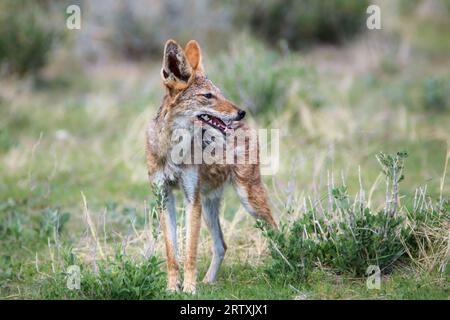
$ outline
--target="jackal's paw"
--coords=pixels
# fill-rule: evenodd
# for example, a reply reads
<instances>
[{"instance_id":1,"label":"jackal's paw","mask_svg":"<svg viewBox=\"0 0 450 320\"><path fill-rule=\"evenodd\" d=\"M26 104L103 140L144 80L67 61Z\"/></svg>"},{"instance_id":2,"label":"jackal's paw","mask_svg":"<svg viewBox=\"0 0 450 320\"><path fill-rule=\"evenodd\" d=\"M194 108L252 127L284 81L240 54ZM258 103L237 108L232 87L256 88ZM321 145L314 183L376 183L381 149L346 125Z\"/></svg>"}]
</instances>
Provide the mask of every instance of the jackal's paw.
<instances>
[{"instance_id":1,"label":"jackal's paw","mask_svg":"<svg viewBox=\"0 0 450 320\"><path fill-rule=\"evenodd\" d=\"M196 292L196 287L195 283L190 282L188 283L184 282L183 287L183 292L186 293L195 294Z\"/></svg>"},{"instance_id":2,"label":"jackal's paw","mask_svg":"<svg viewBox=\"0 0 450 320\"><path fill-rule=\"evenodd\" d=\"M180 291L181 287L180 282L177 280L171 280L169 279L166 291L170 293L175 293Z\"/></svg>"},{"instance_id":3,"label":"jackal's paw","mask_svg":"<svg viewBox=\"0 0 450 320\"><path fill-rule=\"evenodd\" d=\"M212 284L216 282L216 279L214 277L207 273L204 278L203 277L202 283L207 284Z\"/></svg>"},{"instance_id":4,"label":"jackal's paw","mask_svg":"<svg viewBox=\"0 0 450 320\"><path fill-rule=\"evenodd\" d=\"M169 287L168 285L166 289L167 293L176 293L181 291L181 286L179 285L175 285L177 286L171 286Z\"/></svg>"}]
</instances>

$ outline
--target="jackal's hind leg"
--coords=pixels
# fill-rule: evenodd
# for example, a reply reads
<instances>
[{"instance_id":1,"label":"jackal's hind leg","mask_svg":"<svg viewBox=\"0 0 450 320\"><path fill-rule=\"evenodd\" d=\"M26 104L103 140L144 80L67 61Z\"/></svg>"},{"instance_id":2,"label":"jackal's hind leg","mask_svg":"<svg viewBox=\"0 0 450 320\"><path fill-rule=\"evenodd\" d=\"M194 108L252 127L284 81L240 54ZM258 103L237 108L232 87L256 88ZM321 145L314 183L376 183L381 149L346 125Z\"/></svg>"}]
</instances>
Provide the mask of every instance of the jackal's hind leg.
<instances>
[{"instance_id":1,"label":"jackal's hind leg","mask_svg":"<svg viewBox=\"0 0 450 320\"><path fill-rule=\"evenodd\" d=\"M214 192L202 198L202 207L204 220L210 233L212 240L212 249L213 253L211 263L207 272L203 280L204 283L211 283L216 281L217 273L224 258L227 247L224 241L223 235L220 224L219 215L220 203L222 195L222 189L218 192Z\"/></svg>"}]
</instances>

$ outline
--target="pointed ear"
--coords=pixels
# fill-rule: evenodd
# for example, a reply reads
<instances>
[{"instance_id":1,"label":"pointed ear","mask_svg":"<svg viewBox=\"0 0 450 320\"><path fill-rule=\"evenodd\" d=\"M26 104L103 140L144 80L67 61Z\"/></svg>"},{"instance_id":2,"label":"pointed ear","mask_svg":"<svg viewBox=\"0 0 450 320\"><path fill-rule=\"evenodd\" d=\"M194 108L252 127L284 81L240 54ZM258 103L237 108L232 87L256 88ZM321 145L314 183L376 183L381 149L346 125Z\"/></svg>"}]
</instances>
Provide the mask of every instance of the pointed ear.
<instances>
[{"instance_id":1,"label":"pointed ear","mask_svg":"<svg viewBox=\"0 0 450 320\"><path fill-rule=\"evenodd\" d=\"M194 71L199 71L203 72L202 60L202 56L200 47L197 41L193 40L192 40L187 43L187 44L185 48L185 54L187 58L190 65Z\"/></svg>"},{"instance_id":2,"label":"pointed ear","mask_svg":"<svg viewBox=\"0 0 450 320\"><path fill-rule=\"evenodd\" d=\"M189 79L192 77L193 71L186 57L182 48L173 40L168 40L165 45L162 69L161 70L161 74L164 84L168 87L171 92L176 91L182 90L188 86Z\"/></svg>"}]
</instances>

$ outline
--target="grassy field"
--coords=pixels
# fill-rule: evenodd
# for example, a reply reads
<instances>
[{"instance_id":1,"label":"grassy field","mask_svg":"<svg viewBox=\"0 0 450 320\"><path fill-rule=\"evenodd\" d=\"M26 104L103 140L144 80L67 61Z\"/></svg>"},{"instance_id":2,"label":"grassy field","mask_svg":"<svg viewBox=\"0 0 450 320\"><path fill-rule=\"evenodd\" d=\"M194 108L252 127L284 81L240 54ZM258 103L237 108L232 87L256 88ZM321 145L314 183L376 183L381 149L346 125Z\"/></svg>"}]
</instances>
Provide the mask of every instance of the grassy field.
<instances>
[{"instance_id":1,"label":"grassy field","mask_svg":"<svg viewBox=\"0 0 450 320\"><path fill-rule=\"evenodd\" d=\"M166 295L162 243L154 213L156 199L151 194L147 179L144 156L144 134L146 124L158 107L164 92L159 77L160 61L99 63L83 68L83 62L61 50L55 54L43 77L23 80L10 77L0 81L0 299L132 298L181 299L187 298L210 299L446 299L450 298L448 250L435 261L434 247L425 248L421 257L403 261L382 277L380 290L367 290L366 277L336 272L324 266L316 266L305 279L293 279L281 273L275 278L266 272L272 258L268 252L268 241L240 205L232 190L228 190L222 208L222 221L225 239L229 248L216 285L200 285L195 296ZM253 126L280 129L280 167L276 175L264 177L276 220L287 222L304 214L303 203L310 200L315 203L326 202L329 180L343 181L352 197L364 189L372 208L379 211L385 204L385 182L375 155L380 151L391 153L406 151L405 178L400 185L400 202L406 209L412 206L417 188L426 188L427 197L433 201L450 200L450 188L444 167L450 156L450 54L445 44L450 36L449 29L441 29L425 39L413 31L431 32L417 24L412 29L402 28L386 19L386 28L392 28L393 32L366 34L340 47L319 46L304 52L277 52L245 33L238 36L220 53L205 52L205 67L209 76L231 99L249 110L248 120ZM202 228L199 261L199 279L203 276L209 262L211 244L206 229ZM81 265L83 290L68 290L66 286L68 265ZM184 227L182 201L178 201L179 239ZM448 241L448 219L442 230ZM439 270L437 261L444 261L444 270ZM287 212L294 206L295 217Z\"/></svg>"}]
</instances>

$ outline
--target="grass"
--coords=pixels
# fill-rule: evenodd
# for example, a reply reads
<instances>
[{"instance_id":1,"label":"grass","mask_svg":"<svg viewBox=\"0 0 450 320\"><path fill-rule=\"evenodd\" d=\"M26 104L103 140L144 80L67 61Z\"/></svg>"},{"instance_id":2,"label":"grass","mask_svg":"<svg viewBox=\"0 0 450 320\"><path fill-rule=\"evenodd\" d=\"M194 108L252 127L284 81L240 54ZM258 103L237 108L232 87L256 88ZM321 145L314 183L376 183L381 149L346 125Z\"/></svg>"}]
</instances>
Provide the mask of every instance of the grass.
<instances>
[{"instance_id":1,"label":"grass","mask_svg":"<svg viewBox=\"0 0 450 320\"><path fill-rule=\"evenodd\" d=\"M433 275L417 278L404 272L394 273L387 277L382 278L380 289L368 290L364 279L339 276L319 270L314 271L306 281L295 283L288 283L281 277L275 281L267 278L264 274L264 270L250 266L242 266L238 265L232 266L225 264L221 272L221 278L218 284L214 286L208 285L201 285L198 294L193 297L181 294L167 297L175 299L186 298L193 299L274 299L278 300L289 299L396 299L448 299L450 293L445 281L438 276Z\"/></svg>"},{"instance_id":2,"label":"grass","mask_svg":"<svg viewBox=\"0 0 450 320\"><path fill-rule=\"evenodd\" d=\"M167 294L164 289L165 277L159 257L161 252L161 242L153 208L159 203L155 200L144 207L123 206L113 203L108 203L102 213L93 212L82 192L82 222L72 220L73 214L57 209L44 209L29 216L20 213L29 210L26 203L7 202L2 204L2 222L0 230L0 240L5 249L0 260L2 298L78 299L287 299L447 299L450 292L448 284L448 269L438 272L436 264L427 270L417 257L411 257L418 265L401 264L382 278L382 287L378 290L368 290L364 274L353 277L345 271L337 272L324 266L310 270L307 277L292 278L287 271L278 270L274 275L266 272L271 259L264 252L265 242L263 238L259 238L249 221L243 221L242 209L238 211L225 222L225 231L237 247L231 247L216 285L199 285L198 292L195 296L183 294ZM81 290L67 290L68 270L73 264L81 267ZM203 232L201 247L199 274L203 275L207 268L209 243ZM447 247L445 233L433 239L429 232L425 239L433 241L432 249L438 248L436 240L443 241L444 251L439 253L437 259L442 259ZM237 239L231 228L240 224L239 231L245 234L245 240ZM422 258L431 259L428 248L424 247ZM286 208L295 207L297 212L303 210L301 205L292 203ZM73 224L83 227L76 233ZM249 255L256 249L256 256ZM446 232L445 224L440 230ZM308 220L306 212L302 218ZM341 197L337 196L337 206Z\"/></svg>"},{"instance_id":3,"label":"grass","mask_svg":"<svg viewBox=\"0 0 450 320\"><path fill-rule=\"evenodd\" d=\"M162 242L153 227L152 209L154 202L147 180L143 144L145 125L156 109L162 96L159 75L159 62L100 64L86 72L65 55L56 55L41 84L34 88L29 80L0 79L0 299L116 298L285 299L449 299L448 272L425 267L446 252L437 250L433 239L444 239L439 248L446 244L445 237L426 230L421 252L382 277L380 290L367 290L365 276L351 276L324 266L313 268L306 278L293 280L282 274L275 278L267 276L266 267L270 262L268 242L243 210L232 191L227 189L222 218L225 238L229 248L216 285L199 285L197 296L167 295L163 289L165 279L156 277L155 285L145 286L145 275L164 272L164 264L149 271L150 250L160 260L163 255ZM218 56L205 51L205 65L209 78L218 83L233 100L249 108L251 125L280 129L280 170L274 177L264 177L277 221L289 221L285 206L300 203L309 197L314 201L327 198L327 180L330 173L336 181L345 180L349 194L355 195L361 186L370 193L374 210L383 208L385 194L384 184L375 155L381 150L390 154L402 149L408 152L405 180L400 184L401 204L411 208L416 188L426 188L431 199L450 198L450 188L443 172L448 153L450 119L448 105L448 53L429 43L411 43L411 55L405 67L392 60L395 44L385 50L374 50L358 41L339 49L317 49L305 54L290 52L278 53L244 36L233 41L230 49ZM66 291L66 271L73 258L83 267L89 285L85 291L75 293ZM200 242L199 277L204 274L209 263L210 239L203 227ZM183 226L183 206L178 205L180 238ZM436 32L431 40L446 43L444 34ZM114 282L114 272L124 275L123 282ZM239 73L239 86L233 85L234 73ZM348 63L348 57L370 57L361 62L359 58ZM232 64L222 78L224 62ZM374 44L391 43L384 36ZM264 76L261 82L253 81L253 75ZM126 253L117 257L116 248L121 248ZM96 277L95 261L101 277ZM241 57L238 48L245 48Z\"/></svg>"}]
</instances>

